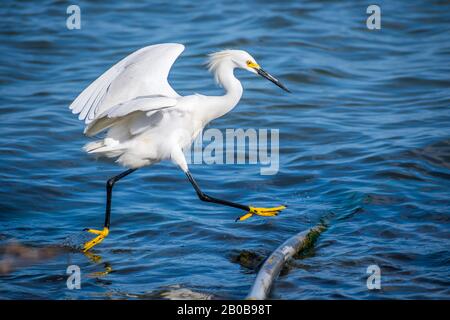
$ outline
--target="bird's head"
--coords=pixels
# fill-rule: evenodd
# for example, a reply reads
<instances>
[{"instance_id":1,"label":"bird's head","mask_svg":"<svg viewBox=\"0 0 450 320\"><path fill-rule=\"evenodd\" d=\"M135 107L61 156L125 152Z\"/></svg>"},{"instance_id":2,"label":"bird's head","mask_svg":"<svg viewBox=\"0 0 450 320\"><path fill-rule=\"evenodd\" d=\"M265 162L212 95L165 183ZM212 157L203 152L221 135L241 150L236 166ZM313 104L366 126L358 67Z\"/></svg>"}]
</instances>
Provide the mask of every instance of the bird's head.
<instances>
[{"instance_id":1,"label":"bird's head","mask_svg":"<svg viewBox=\"0 0 450 320\"><path fill-rule=\"evenodd\" d=\"M272 82L284 90L290 92L280 81L265 71L256 61L249 53L243 50L225 50L208 55L210 57L208 66L210 71L216 72L220 65L227 65L230 67L243 69L255 74L257 74L263 77Z\"/></svg>"}]
</instances>

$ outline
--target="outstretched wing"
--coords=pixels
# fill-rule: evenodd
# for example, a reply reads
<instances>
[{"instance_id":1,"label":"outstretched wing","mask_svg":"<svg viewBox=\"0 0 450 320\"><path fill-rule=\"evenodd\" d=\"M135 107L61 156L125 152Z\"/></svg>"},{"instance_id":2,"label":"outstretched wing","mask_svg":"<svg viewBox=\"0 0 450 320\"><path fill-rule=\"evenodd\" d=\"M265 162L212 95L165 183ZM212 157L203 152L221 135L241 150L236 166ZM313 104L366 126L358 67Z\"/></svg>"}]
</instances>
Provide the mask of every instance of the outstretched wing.
<instances>
[{"instance_id":1,"label":"outstretched wing","mask_svg":"<svg viewBox=\"0 0 450 320\"><path fill-rule=\"evenodd\" d=\"M140 96L158 95L173 98L180 97L169 84L167 78L171 67L177 58L184 50L184 44L168 43L166 44L159 44L145 47L136 51L117 63L104 73L86 88L71 104L70 108L74 114L79 114L79 119L84 120L87 125L97 119L111 108Z\"/></svg>"},{"instance_id":2,"label":"outstretched wing","mask_svg":"<svg viewBox=\"0 0 450 320\"><path fill-rule=\"evenodd\" d=\"M110 127L123 119L130 119L130 117L139 113L143 115L139 117L142 121L137 121L138 119L133 119L132 123L137 122L140 124L144 123L148 124L148 117L149 117L156 112L162 110L176 106L178 99L157 95L147 96L137 97L134 99L121 103L106 110L95 118L96 119L87 125L85 129L85 135L92 136Z\"/></svg>"}]
</instances>

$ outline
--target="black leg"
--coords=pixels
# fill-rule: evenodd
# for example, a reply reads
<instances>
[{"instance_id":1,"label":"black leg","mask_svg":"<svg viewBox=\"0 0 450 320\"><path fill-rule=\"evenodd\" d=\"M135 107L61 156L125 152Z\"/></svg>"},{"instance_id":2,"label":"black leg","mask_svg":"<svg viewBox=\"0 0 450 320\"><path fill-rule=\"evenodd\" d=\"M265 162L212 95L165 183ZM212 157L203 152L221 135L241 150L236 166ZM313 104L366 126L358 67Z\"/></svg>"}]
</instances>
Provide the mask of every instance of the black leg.
<instances>
[{"instance_id":1,"label":"black leg","mask_svg":"<svg viewBox=\"0 0 450 320\"><path fill-rule=\"evenodd\" d=\"M210 202L223 205L232 207L240 209L247 211L249 211L252 209L248 206L244 205L212 197L202 192L200 188L193 177L189 171L187 171L186 174L190 182L194 188L200 200L207 202Z\"/></svg>"},{"instance_id":2,"label":"black leg","mask_svg":"<svg viewBox=\"0 0 450 320\"><path fill-rule=\"evenodd\" d=\"M128 169L120 174L111 178L107 181L106 186L107 195L106 204L105 221L104 226L109 229L110 225L111 206L112 196L112 190L115 183L126 176L137 170L138 169Z\"/></svg>"}]
</instances>

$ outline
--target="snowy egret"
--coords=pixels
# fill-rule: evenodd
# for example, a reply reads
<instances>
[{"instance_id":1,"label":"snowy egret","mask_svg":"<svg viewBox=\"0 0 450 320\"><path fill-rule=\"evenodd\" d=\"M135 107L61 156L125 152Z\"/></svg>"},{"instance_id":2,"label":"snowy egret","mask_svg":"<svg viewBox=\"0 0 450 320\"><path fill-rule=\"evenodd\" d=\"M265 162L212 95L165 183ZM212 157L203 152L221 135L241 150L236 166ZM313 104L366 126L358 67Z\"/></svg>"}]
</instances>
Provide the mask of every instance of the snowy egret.
<instances>
[{"instance_id":1,"label":"snowy egret","mask_svg":"<svg viewBox=\"0 0 450 320\"><path fill-rule=\"evenodd\" d=\"M74 114L79 114L79 119L84 120L86 125L84 132L89 138L107 129L106 136L102 139L86 144L83 149L88 153L103 157L115 159L120 164L128 169L107 181L105 222L103 230L89 229L84 230L94 235L93 239L82 244L85 252L102 241L109 234L112 194L112 190L115 183L139 168L170 159L183 170L201 200L244 210L246 213L235 220L242 221L254 215L265 216L274 216L286 207L259 208L216 198L203 192L190 173L183 151L188 148L196 137L209 122L226 114L236 106L242 96L243 90L241 83L234 75L234 68L240 68L261 76L269 80L284 90L290 92L281 82L262 69L251 55L241 50L226 50L211 54L209 58L209 70L214 74L216 82L226 90L223 96L207 96L196 94L181 97L169 84L167 78L172 65L185 48L182 44L168 43L148 46L137 50L110 68L86 88L71 104L70 108Z\"/></svg>"}]
</instances>

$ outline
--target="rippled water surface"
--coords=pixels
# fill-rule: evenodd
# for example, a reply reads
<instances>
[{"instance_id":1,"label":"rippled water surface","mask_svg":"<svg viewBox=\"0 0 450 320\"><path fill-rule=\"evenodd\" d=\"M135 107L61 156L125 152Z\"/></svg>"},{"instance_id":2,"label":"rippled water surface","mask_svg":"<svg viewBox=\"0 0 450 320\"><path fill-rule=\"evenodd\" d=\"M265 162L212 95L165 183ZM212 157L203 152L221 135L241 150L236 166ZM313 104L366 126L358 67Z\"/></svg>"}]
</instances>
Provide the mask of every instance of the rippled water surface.
<instances>
[{"instance_id":1,"label":"rippled water surface","mask_svg":"<svg viewBox=\"0 0 450 320\"><path fill-rule=\"evenodd\" d=\"M129 298L245 298L258 269L239 262L243 251L263 259L289 236L315 225L324 215L331 216L328 230L320 238L311 252L292 262L291 268L276 281L271 299L351 298L356 299L412 298L450 298L449 210L450 180L450 5L444 1L378 1L382 9L382 30L370 32L366 27L366 1L291 1L248 1L213 2L179 1L175 3L81 2L82 30L68 30L65 26L67 2L2 2L0 21L0 120L2 133L0 137L0 245L4 248L14 242L33 250L25 263L5 268L0 276L0 298L88 299ZM191 170L205 191L245 203L266 205L287 203L290 207L275 218L253 218L236 224L237 210L200 202L181 171L168 162L137 171L115 187L111 235L89 255L76 252L53 252L53 246L86 227L100 227L103 221L105 180L123 170L119 166L90 158L80 149L88 140L82 135L83 125L67 108L82 89L120 58L143 46L163 42L181 42L187 47L171 72L171 83L180 94L220 94L204 64L207 54L227 47L248 50L264 68L280 78L293 93L287 94L268 82L242 71L236 72L246 90L240 103L230 114L211 123L208 128L267 128L280 130L280 167L277 175L261 176L258 165L191 165ZM76 264L82 271L82 290L66 289L66 266ZM381 268L381 290L368 291L366 268L374 263Z\"/></svg>"}]
</instances>

